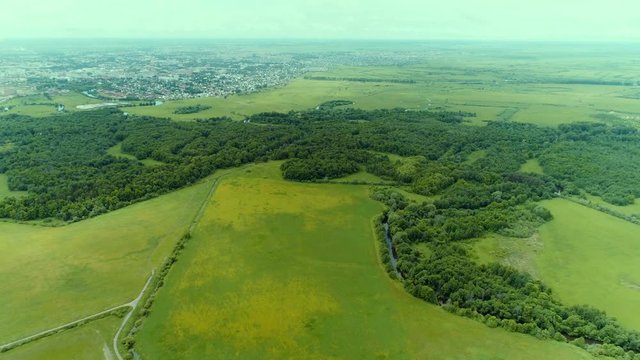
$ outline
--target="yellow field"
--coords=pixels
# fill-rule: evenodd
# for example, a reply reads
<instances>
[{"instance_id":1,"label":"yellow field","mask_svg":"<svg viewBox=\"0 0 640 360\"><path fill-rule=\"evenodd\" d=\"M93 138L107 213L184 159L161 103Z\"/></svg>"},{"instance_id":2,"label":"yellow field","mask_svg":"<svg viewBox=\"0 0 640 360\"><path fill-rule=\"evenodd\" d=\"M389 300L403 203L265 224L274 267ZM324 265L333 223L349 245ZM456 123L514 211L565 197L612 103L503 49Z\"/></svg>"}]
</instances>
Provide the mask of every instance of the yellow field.
<instances>
[{"instance_id":1,"label":"yellow field","mask_svg":"<svg viewBox=\"0 0 640 360\"><path fill-rule=\"evenodd\" d=\"M381 205L368 198L368 187L331 184L302 184L282 181L277 162L249 167L223 179L193 236L166 280L137 339L137 350L143 358L154 359L439 359L589 359L589 355L577 347L553 341L540 341L532 337L489 328L480 323L453 315L408 295L400 285L389 278L379 262L371 221L382 209Z\"/></svg>"}]
</instances>

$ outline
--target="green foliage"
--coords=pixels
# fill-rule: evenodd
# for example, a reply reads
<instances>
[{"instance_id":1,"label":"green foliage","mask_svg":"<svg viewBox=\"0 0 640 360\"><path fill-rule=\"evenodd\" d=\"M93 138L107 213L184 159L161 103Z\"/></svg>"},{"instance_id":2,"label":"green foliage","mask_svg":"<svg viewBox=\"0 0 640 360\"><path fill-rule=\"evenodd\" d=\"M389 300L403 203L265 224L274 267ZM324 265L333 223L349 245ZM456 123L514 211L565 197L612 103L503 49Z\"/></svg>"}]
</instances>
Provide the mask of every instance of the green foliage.
<instances>
[{"instance_id":1,"label":"green foliage","mask_svg":"<svg viewBox=\"0 0 640 360\"><path fill-rule=\"evenodd\" d=\"M530 229L550 219L550 212L538 205L529 205L527 201L538 199L538 184L534 181L526 181L512 184L513 176L506 176L492 184L505 191L497 195L490 186L485 191L482 186L459 182L452 186L434 203L408 204L399 193L383 189L374 192L373 198L384 202L389 208L388 221L392 234L393 243L398 256L398 269L403 276L406 289L415 296L430 302L440 303L456 313L481 320L491 327L499 326L545 339L552 338L564 341L565 337L581 337L589 341L611 345L603 348L606 353L617 356L620 351L640 352L640 332L626 330L603 312L586 306L566 306L554 298L551 289L528 274L496 263L480 265L473 261L465 247L459 245L457 241L481 236L489 232L503 232L507 229L507 235L514 236L523 222L530 222ZM428 260L412 246L415 243L427 243L432 251Z\"/></svg>"},{"instance_id":2,"label":"green foliage","mask_svg":"<svg viewBox=\"0 0 640 360\"><path fill-rule=\"evenodd\" d=\"M174 114L192 114L201 112L207 110L211 108L211 106L199 104L195 104L197 105L180 107L174 110Z\"/></svg>"}]
</instances>

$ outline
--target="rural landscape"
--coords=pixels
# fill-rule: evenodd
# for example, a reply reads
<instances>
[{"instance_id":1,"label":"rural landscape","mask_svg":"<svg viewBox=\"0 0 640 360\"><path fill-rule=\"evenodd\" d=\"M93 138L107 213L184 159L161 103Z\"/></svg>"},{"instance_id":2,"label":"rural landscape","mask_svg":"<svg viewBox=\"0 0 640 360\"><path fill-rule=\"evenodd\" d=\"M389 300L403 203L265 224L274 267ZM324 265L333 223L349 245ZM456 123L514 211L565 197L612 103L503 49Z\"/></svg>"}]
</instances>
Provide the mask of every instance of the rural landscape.
<instances>
[{"instance_id":1,"label":"rural landscape","mask_svg":"<svg viewBox=\"0 0 640 360\"><path fill-rule=\"evenodd\" d=\"M115 31L98 38L15 36L0 42L0 360L133 359L442 359L599 359L640 360L640 44L633 41L546 41L489 36L479 39L373 36L353 30L354 36L327 38L340 17L331 12L320 26L307 18L301 37L270 37L272 26L237 24L238 38L195 36L179 31L134 37ZM362 10L363 18L392 19ZM265 19L278 18L263 8ZM150 19L144 31L159 25ZM381 23L390 33L399 27Z\"/></svg>"}]
</instances>

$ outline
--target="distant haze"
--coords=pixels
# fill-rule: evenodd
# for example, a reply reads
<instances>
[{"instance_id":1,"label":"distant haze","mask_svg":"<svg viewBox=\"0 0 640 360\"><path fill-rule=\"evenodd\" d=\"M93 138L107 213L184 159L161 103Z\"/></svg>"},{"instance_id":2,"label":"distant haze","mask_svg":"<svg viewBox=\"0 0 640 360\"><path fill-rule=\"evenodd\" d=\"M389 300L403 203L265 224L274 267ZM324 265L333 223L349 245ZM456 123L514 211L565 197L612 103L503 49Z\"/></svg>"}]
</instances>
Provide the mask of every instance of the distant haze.
<instances>
[{"instance_id":1,"label":"distant haze","mask_svg":"<svg viewBox=\"0 0 640 360\"><path fill-rule=\"evenodd\" d=\"M640 0L537 0L533 1L501 0L396 0L392 1L370 0L159 0L3 0L0 9L0 39L17 38L105 38L233 38L422 39L534 40L625 41L640 41Z\"/></svg>"}]
</instances>

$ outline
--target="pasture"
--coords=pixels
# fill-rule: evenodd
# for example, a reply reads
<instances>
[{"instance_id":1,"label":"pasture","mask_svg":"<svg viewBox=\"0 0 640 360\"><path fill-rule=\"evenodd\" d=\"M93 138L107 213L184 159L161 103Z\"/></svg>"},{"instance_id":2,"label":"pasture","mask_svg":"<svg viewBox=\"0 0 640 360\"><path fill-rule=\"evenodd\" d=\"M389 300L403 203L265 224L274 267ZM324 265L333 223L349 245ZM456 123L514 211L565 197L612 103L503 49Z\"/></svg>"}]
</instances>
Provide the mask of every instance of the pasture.
<instances>
[{"instance_id":1,"label":"pasture","mask_svg":"<svg viewBox=\"0 0 640 360\"><path fill-rule=\"evenodd\" d=\"M56 360L83 359L101 359L110 360L115 359L112 347L112 341L115 331L120 324L122 320L114 316L98 320L91 323L21 346L6 353L0 353L0 360L35 360L39 359Z\"/></svg>"},{"instance_id":2,"label":"pasture","mask_svg":"<svg viewBox=\"0 0 640 360\"><path fill-rule=\"evenodd\" d=\"M506 237L492 234L470 243L479 263L486 263L496 261L528 272L541 280L551 287L555 295L566 304L587 304L605 311L610 315L616 317L623 325L636 330L640 330L640 318L635 305L640 302L640 269L637 265L637 260L640 256L640 226L589 208L564 199L556 199L541 202L543 206L550 210L554 218L539 229L540 233L526 239Z\"/></svg>"},{"instance_id":3,"label":"pasture","mask_svg":"<svg viewBox=\"0 0 640 360\"><path fill-rule=\"evenodd\" d=\"M61 227L47 227L10 223L0 223L0 312L0 343L6 343L128 302L137 296L152 270L164 261L176 242L185 232L209 190L213 178L208 178L199 184L91 219Z\"/></svg>"},{"instance_id":4,"label":"pasture","mask_svg":"<svg viewBox=\"0 0 640 360\"><path fill-rule=\"evenodd\" d=\"M623 325L640 331L640 314L637 310L637 305L640 301L640 269L636 260L640 257L640 226L563 199L556 199L541 203L553 213L554 219L540 228L540 238L544 245L540 255L536 257L536 263L541 279L551 286L560 299L571 304L585 303L605 311L619 320Z\"/></svg>"},{"instance_id":5,"label":"pasture","mask_svg":"<svg viewBox=\"0 0 640 360\"><path fill-rule=\"evenodd\" d=\"M536 359L540 358L587 359L589 355L575 346L489 328L480 323L453 315L408 295L398 283L390 279L379 262L371 221L383 208L368 197L368 187L336 184L304 184L283 181L276 162L248 166L222 179L191 238L158 294L150 313L136 339L136 349L143 358L181 359L186 358L267 359L490 359Z\"/></svg>"}]
</instances>

